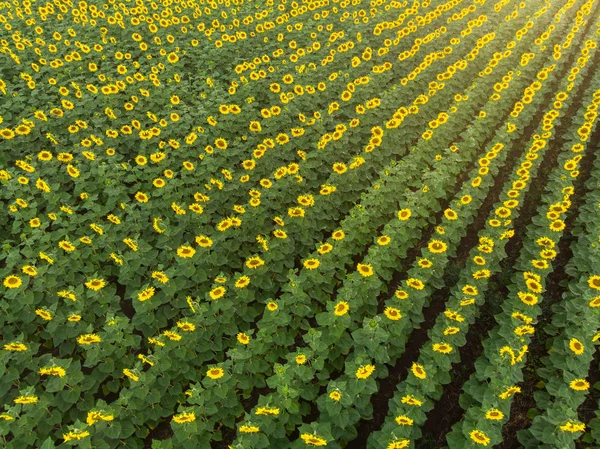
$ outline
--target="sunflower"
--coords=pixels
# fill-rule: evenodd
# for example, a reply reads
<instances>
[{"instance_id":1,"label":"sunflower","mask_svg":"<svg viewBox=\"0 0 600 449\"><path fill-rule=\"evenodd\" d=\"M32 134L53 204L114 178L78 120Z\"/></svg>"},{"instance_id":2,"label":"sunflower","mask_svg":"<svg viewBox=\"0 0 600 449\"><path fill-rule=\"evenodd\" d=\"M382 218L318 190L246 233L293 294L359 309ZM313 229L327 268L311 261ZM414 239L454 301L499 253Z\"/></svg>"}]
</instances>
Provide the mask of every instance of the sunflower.
<instances>
[{"instance_id":1,"label":"sunflower","mask_svg":"<svg viewBox=\"0 0 600 449\"><path fill-rule=\"evenodd\" d=\"M402 318L402 316L399 310L395 308L391 307L386 307L384 311L384 313L388 319L393 320L391 321L396 321Z\"/></svg>"},{"instance_id":2,"label":"sunflower","mask_svg":"<svg viewBox=\"0 0 600 449\"><path fill-rule=\"evenodd\" d=\"M410 440L406 439L401 439L403 440L398 440L390 441L386 447L386 449L404 449L410 446Z\"/></svg>"},{"instance_id":3,"label":"sunflower","mask_svg":"<svg viewBox=\"0 0 600 449\"><path fill-rule=\"evenodd\" d=\"M531 306L535 306L538 302L538 296L528 292L518 292L519 299L525 304Z\"/></svg>"},{"instance_id":4,"label":"sunflower","mask_svg":"<svg viewBox=\"0 0 600 449\"><path fill-rule=\"evenodd\" d=\"M316 446L318 447L327 445L327 440L323 438L313 434L302 433L300 436L304 443L308 446Z\"/></svg>"},{"instance_id":5,"label":"sunflower","mask_svg":"<svg viewBox=\"0 0 600 449\"><path fill-rule=\"evenodd\" d=\"M236 280L235 285L236 288L243 288L247 287L250 283L250 278L247 276L243 275Z\"/></svg>"},{"instance_id":6,"label":"sunflower","mask_svg":"<svg viewBox=\"0 0 600 449\"><path fill-rule=\"evenodd\" d=\"M421 280L414 278L409 278L406 282L406 283L408 286L417 290L423 290L424 288L424 284Z\"/></svg>"},{"instance_id":7,"label":"sunflower","mask_svg":"<svg viewBox=\"0 0 600 449\"><path fill-rule=\"evenodd\" d=\"M286 239L287 237L287 233L284 231L280 229L276 229L273 233L274 236L279 239Z\"/></svg>"},{"instance_id":8,"label":"sunflower","mask_svg":"<svg viewBox=\"0 0 600 449\"><path fill-rule=\"evenodd\" d=\"M80 172L77 168L70 164L68 164L67 167L67 174L73 178L77 178L80 176Z\"/></svg>"},{"instance_id":9,"label":"sunflower","mask_svg":"<svg viewBox=\"0 0 600 449\"><path fill-rule=\"evenodd\" d=\"M578 422L573 422L569 421L559 427L563 431L574 433L578 432L582 432L585 431L586 426L584 423Z\"/></svg>"},{"instance_id":10,"label":"sunflower","mask_svg":"<svg viewBox=\"0 0 600 449\"><path fill-rule=\"evenodd\" d=\"M219 379L224 376L224 370L221 368L216 367L218 368L212 368L207 371L206 375L211 379L215 380Z\"/></svg>"},{"instance_id":11,"label":"sunflower","mask_svg":"<svg viewBox=\"0 0 600 449\"><path fill-rule=\"evenodd\" d=\"M340 401L342 396L342 393L336 390L337 391L333 391L329 394L329 398L337 402L338 401Z\"/></svg>"},{"instance_id":12,"label":"sunflower","mask_svg":"<svg viewBox=\"0 0 600 449\"><path fill-rule=\"evenodd\" d=\"M122 373L133 381L136 382L140 381L139 380L139 376L138 376L131 370L127 369L123 369Z\"/></svg>"},{"instance_id":13,"label":"sunflower","mask_svg":"<svg viewBox=\"0 0 600 449\"><path fill-rule=\"evenodd\" d=\"M26 125L22 124L15 128L15 132L20 135L26 135L30 133L31 132L31 128Z\"/></svg>"},{"instance_id":14,"label":"sunflower","mask_svg":"<svg viewBox=\"0 0 600 449\"><path fill-rule=\"evenodd\" d=\"M468 204L470 204L472 200L472 197L469 195L465 195L461 197L460 202L465 205Z\"/></svg>"},{"instance_id":15,"label":"sunflower","mask_svg":"<svg viewBox=\"0 0 600 449\"><path fill-rule=\"evenodd\" d=\"M168 338L172 341L180 341L182 338L182 336L175 332L166 330L168 331L162 331L162 335Z\"/></svg>"},{"instance_id":16,"label":"sunflower","mask_svg":"<svg viewBox=\"0 0 600 449\"><path fill-rule=\"evenodd\" d=\"M467 284L468 285L463 286L462 288L462 292L466 295L473 296L477 296L478 294L478 290L475 286Z\"/></svg>"},{"instance_id":17,"label":"sunflower","mask_svg":"<svg viewBox=\"0 0 600 449\"><path fill-rule=\"evenodd\" d=\"M511 214L511 212L509 208L504 207L500 207L495 210L495 214L499 217L503 219L508 218Z\"/></svg>"},{"instance_id":18,"label":"sunflower","mask_svg":"<svg viewBox=\"0 0 600 449\"><path fill-rule=\"evenodd\" d=\"M255 269L261 267L259 266L263 266L265 262L258 256L252 256L247 260L245 264L247 268L251 269Z\"/></svg>"},{"instance_id":19,"label":"sunflower","mask_svg":"<svg viewBox=\"0 0 600 449\"><path fill-rule=\"evenodd\" d=\"M499 395L499 398L505 400L517 393L521 393L521 388L517 386L511 386L507 388Z\"/></svg>"},{"instance_id":20,"label":"sunflower","mask_svg":"<svg viewBox=\"0 0 600 449\"><path fill-rule=\"evenodd\" d=\"M62 437L66 443L67 442L74 440L81 440L90 435L89 431L77 430L77 429L73 431L69 431L68 433L64 433L63 432Z\"/></svg>"},{"instance_id":21,"label":"sunflower","mask_svg":"<svg viewBox=\"0 0 600 449\"><path fill-rule=\"evenodd\" d=\"M375 370L375 366L370 364L366 364L368 365L363 365L361 366L357 369L355 374L356 378L361 379L366 379L371 376L371 375Z\"/></svg>"},{"instance_id":22,"label":"sunflower","mask_svg":"<svg viewBox=\"0 0 600 449\"><path fill-rule=\"evenodd\" d=\"M181 245L177 250L177 255L182 258L189 258L193 257L196 251L191 246L185 245Z\"/></svg>"},{"instance_id":23,"label":"sunflower","mask_svg":"<svg viewBox=\"0 0 600 449\"><path fill-rule=\"evenodd\" d=\"M276 137L276 141L279 145L283 145L289 142L290 141L290 137L285 133L279 133Z\"/></svg>"},{"instance_id":24,"label":"sunflower","mask_svg":"<svg viewBox=\"0 0 600 449\"><path fill-rule=\"evenodd\" d=\"M504 417L504 415L500 410L493 408L489 410L485 413L485 418L489 420L502 420Z\"/></svg>"},{"instance_id":25,"label":"sunflower","mask_svg":"<svg viewBox=\"0 0 600 449\"><path fill-rule=\"evenodd\" d=\"M465 307L471 305L475 303L475 298L465 298L461 300L460 305L461 307Z\"/></svg>"},{"instance_id":26,"label":"sunflower","mask_svg":"<svg viewBox=\"0 0 600 449\"><path fill-rule=\"evenodd\" d=\"M460 314L449 309L448 309L444 311L444 315L449 319L461 323L459 322L464 322L464 317L460 315Z\"/></svg>"},{"instance_id":27,"label":"sunflower","mask_svg":"<svg viewBox=\"0 0 600 449\"><path fill-rule=\"evenodd\" d=\"M394 294L396 298L401 299L399 300L404 300L408 299L409 295L408 294L405 290L403 290L397 289Z\"/></svg>"},{"instance_id":28,"label":"sunflower","mask_svg":"<svg viewBox=\"0 0 600 449\"><path fill-rule=\"evenodd\" d=\"M545 260L532 260L531 263L533 267L539 270L544 270L548 268L548 262Z\"/></svg>"},{"instance_id":29,"label":"sunflower","mask_svg":"<svg viewBox=\"0 0 600 449\"><path fill-rule=\"evenodd\" d=\"M334 307L334 314L337 316L342 316L348 313L350 307L349 307L348 303L344 301L339 301Z\"/></svg>"},{"instance_id":30,"label":"sunflower","mask_svg":"<svg viewBox=\"0 0 600 449\"><path fill-rule=\"evenodd\" d=\"M94 343L98 343L101 342L101 337L100 337L96 334L82 334L77 338L77 342L82 345L90 345Z\"/></svg>"},{"instance_id":31,"label":"sunflower","mask_svg":"<svg viewBox=\"0 0 600 449\"><path fill-rule=\"evenodd\" d=\"M96 279L91 279L87 282L85 284L86 287L92 290L97 291L101 289L106 285L106 281L102 279L98 279L94 278Z\"/></svg>"},{"instance_id":32,"label":"sunflower","mask_svg":"<svg viewBox=\"0 0 600 449\"><path fill-rule=\"evenodd\" d=\"M446 218L447 219L453 221L458 219L458 214L452 209L449 208L444 211L444 215Z\"/></svg>"},{"instance_id":33,"label":"sunflower","mask_svg":"<svg viewBox=\"0 0 600 449\"><path fill-rule=\"evenodd\" d=\"M236 336L237 341L240 343L245 345L249 344L250 340L250 338L247 334L239 332Z\"/></svg>"},{"instance_id":34,"label":"sunflower","mask_svg":"<svg viewBox=\"0 0 600 449\"><path fill-rule=\"evenodd\" d=\"M29 395L27 396L19 396L12 401L16 404L30 404L37 403L39 399L38 398L37 396Z\"/></svg>"},{"instance_id":35,"label":"sunflower","mask_svg":"<svg viewBox=\"0 0 600 449\"><path fill-rule=\"evenodd\" d=\"M398 211L397 215L399 220L404 221L408 220L411 216L412 214L411 210L407 208L408 209L402 209Z\"/></svg>"},{"instance_id":36,"label":"sunflower","mask_svg":"<svg viewBox=\"0 0 600 449\"><path fill-rule=\"evenodd\" d=\"M3 284L4 286L8 288L13 289L19 288L22 284L22 279L17 276L13 275L9 275L4 279Z\"/></svg>"},{"instance_id":37,"label":"sunflower","mask_svg":"<svg viewBox=\"0 0 600 449\"><path fill-rule=\"evenodd\" d=\"M179 424L194 422L196 419L196 417L194 412L184 412L173 416L172 421Z\"/></svg>"},{"instance_id":38,"label":"sunflower","mask_svg":"<svg viewBox=\"0 0 600 449\"><path fill-rule=\"evenodd\" d=\"M135 198L138 202L143 203L147 203L148 201L148 197L145 193L141 192L138 191L135 195Z\"/></svg>"},{"instance_id":39,"label":"sunflower","mask_svg":"<svg viewBox=\"0 0 600 449\"><path fill-rule=\"evenodd\" d=\"M492 275L491 274L490 270L485 269L483 270L479 270L473 273L473 278L477 280L481 279L488 278Z\"/></svg>"},{"instance_id":40,"label":"sunflower","mask_svg":"<svg viewBox=\"0 0 600 449\"><path fill-rule=\"evenodd\" d=\"M212 300L217 300L224 296L226 292L225 288L221 286L220 286L213 289L209 292L209 295Z\"/></svg>"},{"instance_id":41,"label":"sunflower","mask_svg":"<svg viewBox=\"0 0 600 449\"><path fill-rule=\"evenodd\" d=\"M489 445L491 440L490 439L486 434L478 430L472 430L469 435L471 439L471 440L477 444L484 446L488 446Z\"/></svg>"},{"instance_id":42,"label":"sunflower","mask_svg":"<svg viewBox=\"0 0 600 449\"><path fill-rule=\"evenodd\" d=\"M427 375L423 365L417 363L413 363L411 370L415 377L416 377L420 379L426 379Z\"/></svg>"},{"instance_id":43,"label":"sunflower","mask_svg":"<svg viewBox=\"0 0 600 449\"><path fill-rule=\"evenodd\" d=\"M411 426L413 425L414 421L410 418L404 415L400 415L395 418L395 420L398 425Z\"/></svg>"},{"instance_id":44,"label":"sunflower","mask_svg":"<svg viewBox=\"0 0 600 449\"><path fill-rule=\"evenodd\" d=\"M208 237L204 235L200 235L195 238L195 242L201 247L211 247L213 244L213 240Z\"/></svg>"},{"instance_id":45,"label":"sunflower","mask_svg":"<svg viewBox=\"0 0 600 449\"><path fill-rule=\"evenodd\" d=\"M401 402L404 404L410 405L417 406L419 407L423 405L423 401L422 401L415 397L410 395L409 395L402 397Z\"/></svg>"},{"instance_id":46,"label":"sunflower","mask_svg":"<svg viewBox=\"0 0 600 449\"><path fill-rule=\"evenodd\" d=\"M54 260L46 254L44 252L40 252L39 255L40 258L46 261L50 264L53 264L54 262Z\"/></svg>"},{"instance_id":47,"label":"sunflower","mask_svg":"<svg viewBox=\"0 0 600 449\"><path fill-rule=\"evenodd\" d=\"M166 182L161 178L157 178L153 180L153 185L157 188L163 188L166 184Z\"/></svg>"},{"instance_id":48,"label":"sunflower","mask_svg":"<svg viewBox=\"0 0 600 449\"><path fill-rule=\"evenodd\" d=\"M588 303L589 306L593 308L598 307L600 307L600 296L598 296L594 298Z\"/></svg>"},{"instance_id":49,"label":"sunflower","mask_svg":"<svg viewBox=\"0 0 600 449\"><path fill-rule=\"evenodd\" d=\"M0 137L5 138L3 139L9 140L14 138L15 134L11 129L7 128L2 128L4 129L0 129Z\"/></svg>"},{"instance_id":50,"label":"sunflower","mask_svg":"<svg viewBox=\"0 0 600 449\"><path fill-rule=\"evenodd\" d=\"M87 413L86 423L90 426L98 422L103 421L113 421L115 416L111 415L102 413L102 411L91 411Z\"/></svg>"},{"instance_id":51,"label":"sunflower","mask_svg":"<svg viewBox=\"0 0 600 449\"><path fill-rule=\"evenodd\" d=\"M360 275L364 277L368 277L373 275L374 272L371 264L360 264L360 262L357 266L357 270Z\"/></svg>"},{"instance_id":52,"label":"sunflower","mask_svg":"<svg viewBox=\"0 0 600 449\"><path fill-rule=\"evenodd\" d=\"M391 242L391 238L390 237L386 235L381 235L377 240L377 244L381 246L385 246L389 244Z\"/></svg>"},{"instance_id":53,"label":"sunflower","mask_svg":"<svg viewBox=\"0 0 600 449\"><path fill-rule=\"evenodd\" d=\"M551 249L545 249L539 252L540 256L543 259L552 260L557 257L557 253L555 250Z\"/></svg>"},{"instance_id":54,"label":"sunflower","mask_svg":"<svg viewBox=\"0 0 600 449\"><path fill-rule=\"evenodd\" d=\"M150 287L143 290L139 293L138 294L138 300L142 302L147 300L153 297L155 293L155 289L154 287Z\"/></svg>"},{"instance_id":55,"label":"sunflower","mask_svg":"<svg viewBox=\"0 0 600 449\"><path fill-rule=\"evenodd\" d=\"M194 324L187 321L177 321L176 326L180 329L185 332L191 332L195 331L196 327Z\"/></svg>"},{"instance_id":56,"label":"sunflower","mask_svg":"<svg viewBox=\"0 0 600 449\"><path fill-rule=\"evenodd\" d=\"M337 230L332 233L332 238L337 241L339 241L345 238L345 232L342 230Z\"/></svg>"},{"instance_id":57,"label":"sunflower","mask_svg":"<svg viewBox=\"0 0 600 449\"><path fill-rule=\"evenodd\" d=\"M523 273L523 279L527 280L532 279L538 282L541 282L541 276L535 273L526 271L528 272L526 272Z\"/></svg>"},{"instance_id":58,"label":"sunflower","mask_svg":"<svg viewBox=\"0 0 600 449\"><path fill-rule=\"evenodd\" d=\"M425 258L422 258L418 260L418 263L419 267L424 268L430 268L433 264L430 260Z\"/></svg>"},{"instance_id":59,"label":"sunflower","mask_svg":"<svg viewBox=\"0 0 600 449\"><path fill-rule=\"evenodd\" d=\"M569 383L570 388L576 391L588 391L590 384L584 379L574 379Z\"/></svg>"},{"instance_id":60,"label":"sunflower","mask_svg":"<svg viewBox=\"0 0 600 449\"><path fill-rule=\"evenodd\" d=\"M310 270L313 270L319 267L320 263L318 259L308 259L303 261L303 265L306 269Z\"/></svg>"},{"instance_id":61,"label":"sunflower","mask_svg":"<svg viewBox=\"0 0 600 449\"><path fill-rule=\"evenodd\" d=\"M593 289L600 290L600 276L596 275L593 275L588 278L588 286Z\"/></svg>"},{"instance_id":62,"label":"sunflower","mask_svg":"<svg viewBox=\"0 0 600 449\"><path fill-rule=\"evenodd\" d=\"M280 409L278 408L262 407L258 407L255 413L257 415L259 415L276 416L280 414Z\"/></svg>"},{"instance_id":63,"label":"sunflower","mask_svg":"<svg viewBox=\"0 0 600 449\"><path fill-rule=\"evenodd\" d=\"M428 250L432 253L436 254L440 253L444 253L447 249L447 245L443 241L433 239L435 240L431 240L428 244Z\"/></svg>"},{"instance_id":64,"label":"sunflower","mask_svg":"<svg viewBox=\"0 0 600 449\"><path fill-rule=\"evenodd\" d=\"M169 281L169 277L164 273L159 271L153 271L151 277L154 279L158 280L160 283L165 284Z\"/></svg>"},{"instance_id":65,"label":"sunflower","mask_svg":"<svg viewBox=\"0 0 600 449\"><path fill-rule=\"evenodd\" d=\"M338 162L333 164L333 171L340 175L346 172L347 171L347 167L346 164Z\"/></svg>"},{"instance_id":66,"label":"sunflower","mask_svg":"<svg viewBox=\"0 0 600 449\"><path fill-rule=\"evenodd\" d=\"M432 345L432 349L436 352L438 352L444 354L448 354L453 351L453 347L446 343L436 343Z\"/></svg>"},{"instance_id":67,"label":"sunflower","mask_svg":"<svg viewBox=\"0 0 600 449\"><path fill-rule=\"evenodd\" d=\"M223 150L227 149L228 145L227 141L223 138L217 138L214 143L216 148L220 149L218 150Z\"/></svg>"},{"instance_id":68,"label":"sunflower","mask_svg":"<svg viewBox=\"0 0 600 449\"><path fill-rule=\"evenodd\" d=\"M542 291L542 286L540 282L534 279L527 279L525 283L526 283L527 288L531 291L535 293L541 293Z\"/></svg>"},{"instance_id":69,"label":"sunflower","mask_svg":"<svg viewBox=\"0 0 600 449\"><path fill-rule=\"evenodd\" d=\"M320 195L329 195L337 190L337 189L335 186L331 185L322 185L321 188L320 192L319 190Z\"/></svg>"},{"instance_id":70,"label":"sunflower","mask_svg":"<svg viewBox=\"0 0 600 449\"><path fill-rule=\"evenodd\" d=\"M26 345L22 343L19 343L15 342L13 343L8 343L3 346L3 350L14 352L20 352L25 351L28 349Z\"/></svg>"},{"instance_id":71,"label":"sunflower","mask_svg":"<svg viewBox=\"0 0 600 449\"><path fill-rule=\"evenodd\" d=\"M533 326L527 325L523 325L515 328L514 333L519 336L529 335L535 333L535 329Z\"/></svg>"},{"instance_id":72,"label":"sunflower","mask_svg":"<svg viewBox=\"0 0 600 449\"><path fill-rule=\"evenodd\" d=\"M517 319L526 324L531 324L533 321L534 320L530 317L521 313L517 312L513 312L512 317L513 318Z\"/></svg>"},{"instance_id":73,"label":"sunflower","mask_svg":"<svg viewBox=\"0 0 600 449\"><path fill-rule=\"evenodd\" d=\"M572 352L577 355L582 355L584 352L585 348L583 344L576 338L571 338L569 341L569 347Z\"/></svg>"}]
</instances>

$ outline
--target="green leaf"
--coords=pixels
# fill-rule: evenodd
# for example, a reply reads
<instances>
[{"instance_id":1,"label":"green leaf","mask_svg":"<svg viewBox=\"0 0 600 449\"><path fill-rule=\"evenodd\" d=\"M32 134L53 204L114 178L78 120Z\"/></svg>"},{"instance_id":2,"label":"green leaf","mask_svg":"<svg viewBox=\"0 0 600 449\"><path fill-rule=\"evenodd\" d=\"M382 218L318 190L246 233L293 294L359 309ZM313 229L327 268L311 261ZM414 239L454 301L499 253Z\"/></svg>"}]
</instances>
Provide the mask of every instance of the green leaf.
<instances>
[{"instance_id":1,"label":"green leaf","mask_svg":"<svg viewBox=\"0 0 600 449\"><path fill-rule=\"evenodd\" d=\"M40 448L41 449L53 449L56 447L54 443L50 437L48 437L44 442Z\"/></svg>"}]
</instances>

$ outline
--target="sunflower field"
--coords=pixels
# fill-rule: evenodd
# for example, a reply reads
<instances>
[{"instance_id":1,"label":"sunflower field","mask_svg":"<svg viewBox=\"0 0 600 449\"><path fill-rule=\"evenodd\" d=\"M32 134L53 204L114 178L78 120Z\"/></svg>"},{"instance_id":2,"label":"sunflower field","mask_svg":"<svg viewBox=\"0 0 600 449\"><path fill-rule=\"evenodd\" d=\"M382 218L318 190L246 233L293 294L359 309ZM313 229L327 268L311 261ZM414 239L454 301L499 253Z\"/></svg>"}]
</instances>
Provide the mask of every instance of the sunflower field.
<instances>
[{"instance_id":1,"label":"sunflower field","mask_svg":"<svg viewBox=\"0 0 600 449\"><path fill-rule=\"evenodd\" d=\"M600 0L4 0L0 8L0 448L197 449L421 449L600 449L600 266Z\"/></svg>"}]
</instances>

